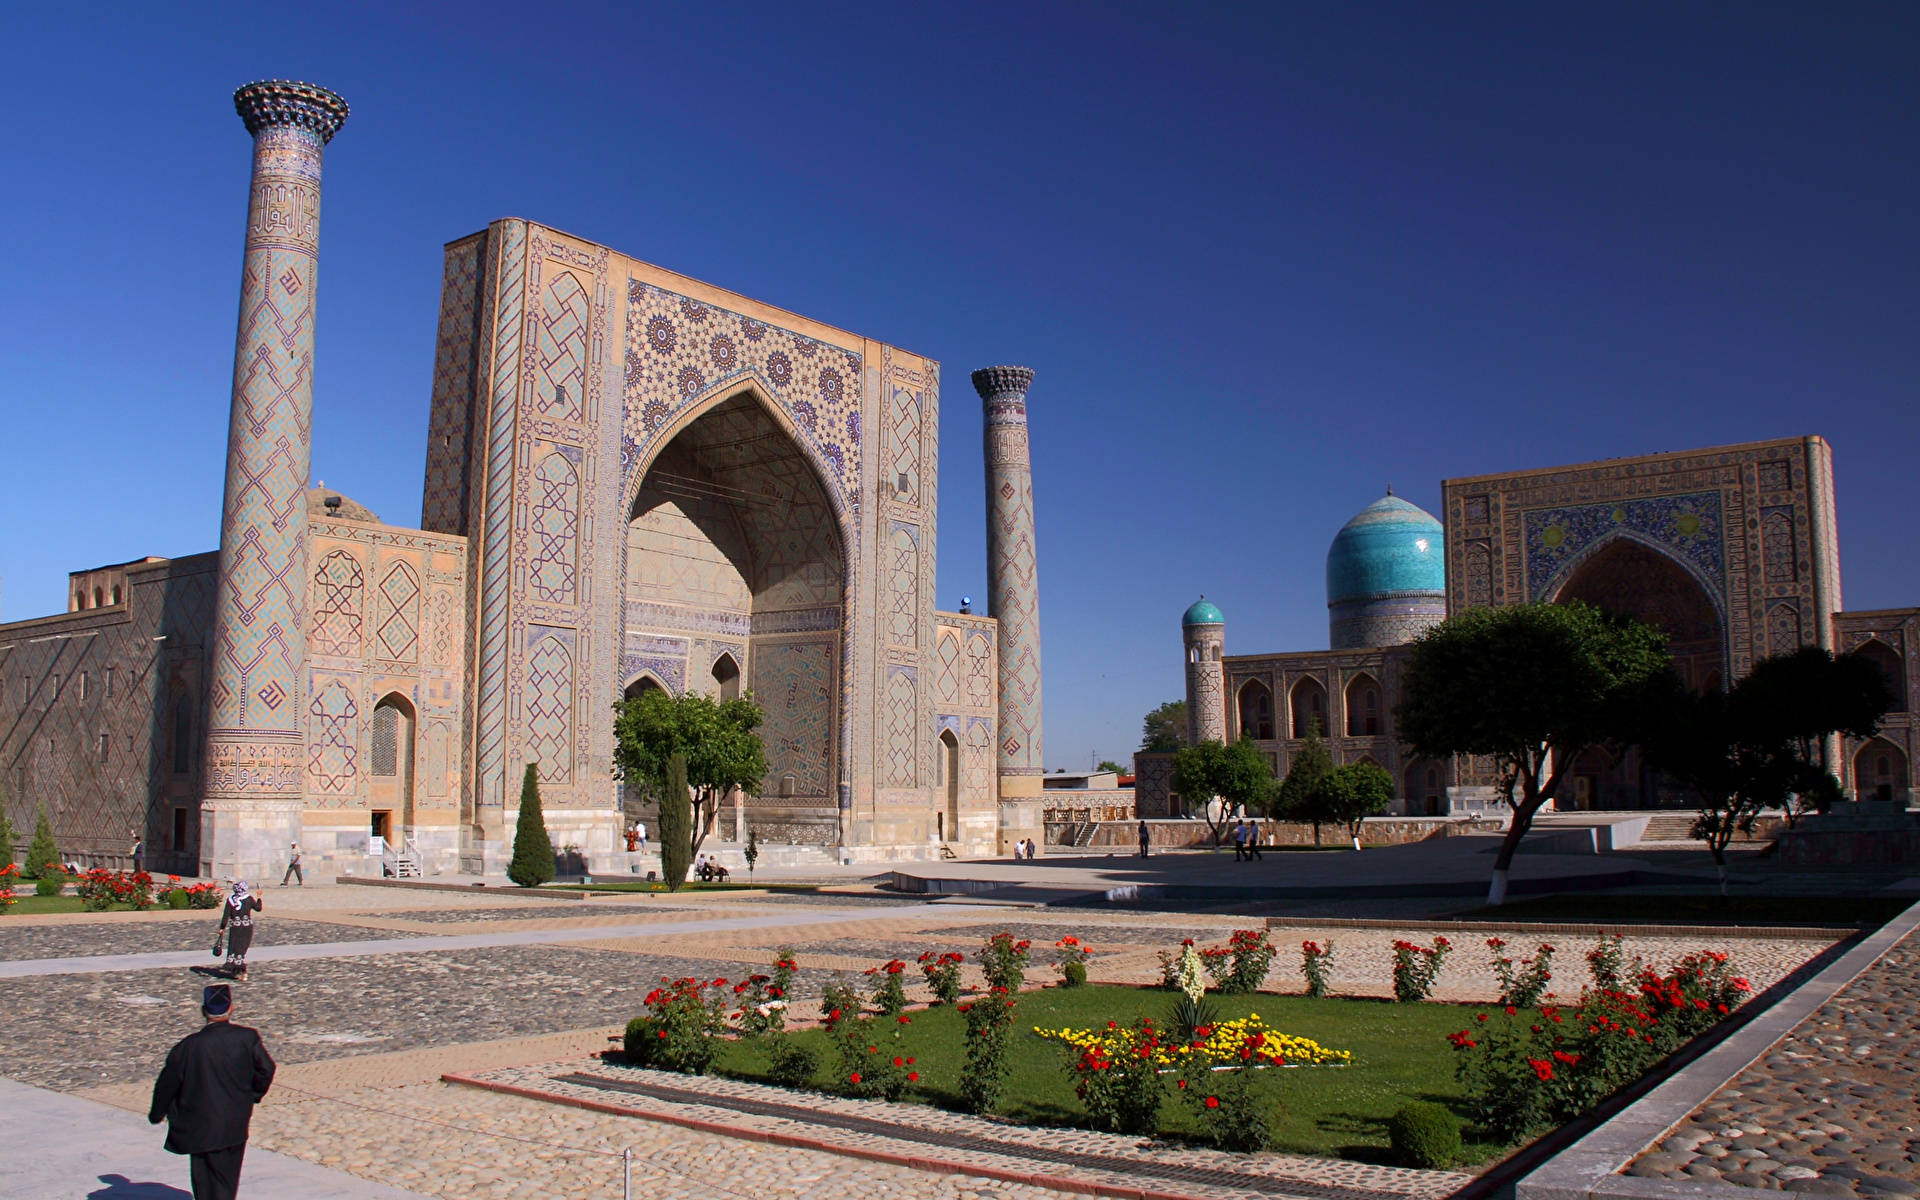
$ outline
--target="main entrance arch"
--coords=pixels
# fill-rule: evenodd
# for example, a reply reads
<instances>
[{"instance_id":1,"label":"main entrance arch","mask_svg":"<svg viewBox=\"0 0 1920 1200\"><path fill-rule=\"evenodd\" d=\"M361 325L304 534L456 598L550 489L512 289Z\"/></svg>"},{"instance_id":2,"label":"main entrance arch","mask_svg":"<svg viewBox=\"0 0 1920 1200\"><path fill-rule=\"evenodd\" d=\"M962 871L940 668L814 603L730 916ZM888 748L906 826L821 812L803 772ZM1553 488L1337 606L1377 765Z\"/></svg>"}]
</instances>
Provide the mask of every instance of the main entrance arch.
<instances>
[{"instance_id":1,"label":"main entrance arch","mask_svg":"<svg viewBox=\"0 0 1920 1200\"><path fill-rule=\"evenodd\" d=\"M839 673L843 635L847 553L837 513L809 455L754 391L740 391L714 403L678 431L647 467L628 513L625 552L625 678L648 672L670 690L728 697L745 685L767 712L761 732L773 785L762 785L751 823L765 827L760 836L826 845L838 840Z\"/></svg>"},{"instance_id":2,"label":"main entrance arch","mask_svg":"<svg viewBox=\"0 0 1920 1200\"><path fill-rule=\"evenodd\" d=\"M1698 690L1727 679L1725 626L1712 596L1694 575L1669 555L1632 537L1618 537L1593 553L1574 569L1553 599L1558 603L1582 600L1605 611L1638 619L1667 633L1675 665L1685 682Z\"/></svg>"}]
</instances>

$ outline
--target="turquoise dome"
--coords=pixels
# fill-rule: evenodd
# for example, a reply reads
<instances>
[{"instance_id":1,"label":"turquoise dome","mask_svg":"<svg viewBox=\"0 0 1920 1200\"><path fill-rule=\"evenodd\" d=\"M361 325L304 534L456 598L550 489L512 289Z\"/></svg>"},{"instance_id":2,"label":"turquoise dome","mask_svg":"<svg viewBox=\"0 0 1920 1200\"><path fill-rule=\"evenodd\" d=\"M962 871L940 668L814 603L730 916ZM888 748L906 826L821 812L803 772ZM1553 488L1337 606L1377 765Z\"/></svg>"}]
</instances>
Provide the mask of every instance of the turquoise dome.
<instances>
[{"instance_id":1,"label":"turquoise dome","mask_svg":"<svg viewBox=\"0 0 1920 1200\"><path fill-rule=\"evenodd\" d=\"M1211 624L1224 624L1224 615L1218 607L1203 597L1187 609L1182 620L1183 627Z\"/></svg>"},{"instance_id":2,"label":"turquoise dome","mask_svg":"<svg viewBox=\"0 0 1920 1200\"><path fill-rule=\"evenodd\" d=\"M1330 546L1325 565L1329 606L1360 600L1425 593L1445 595L1443 525L1426 511L1390 493L1357 513L1339 532Z\"/></svg>"}]
</instances>

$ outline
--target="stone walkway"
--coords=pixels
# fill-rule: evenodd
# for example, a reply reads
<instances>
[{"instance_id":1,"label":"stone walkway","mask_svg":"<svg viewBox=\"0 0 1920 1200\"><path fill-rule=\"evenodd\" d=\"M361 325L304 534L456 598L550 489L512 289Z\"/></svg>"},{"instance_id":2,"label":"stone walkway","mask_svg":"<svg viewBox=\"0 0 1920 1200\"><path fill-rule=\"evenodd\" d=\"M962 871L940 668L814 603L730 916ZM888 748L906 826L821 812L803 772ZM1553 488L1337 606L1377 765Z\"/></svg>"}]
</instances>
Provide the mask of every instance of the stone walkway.
<instances>
[{"instance_id":1,"label":"stone walkway","mask_svg":"<svg viewBox=\"0 0 1920 1200\"><path fill-rule=\"evenodd\" d=\"M604 1047L662 975L727 976L767 969L777 946L794 946L801 969L795 999L812 997L826 980L935 948L972 953L987 935L1006 929L1035 943L1033 981L1051 979L1052 944L1068 932L1095 946L1094 979L1146 983L1158 978L1157 950L1177 950L1182 937L1217 945L1249 918L1211 913L1021 909L902 902L899 898L715 893L560 900L546 896L342 886L271 890L248 982L237 989L237 1019L259 1027L283 1069L278 1086L257 1115L255 1145L427 1194L447 1197L620 1196L620 1149L636 1150L635 1187L643 1194L772 1197L819 1195L823 1181L873 1197L929 1195L943 1200L1058 1195L1024 1183L939 1175L443 1085L441 1074L499 1071L582 1057ZM168 1044L196 1027L209 918L203 912L0 917L0 965L10 1037L7 1075L139 1111ZM1274 932L1279 951L1269 986L1297 992L1299 939L1334 941L1336 991L1384 995L1394 930L1301 927ZM1725 939L1742 970L1763 987L1826 947L1818 938ZM1480 929L1460 932L1440 988L1442 998L1491 1000L1494 986ZM1630 939L1628 950L1665 962L1701 945L1697 939ZM1566 939L1557 965L1576 991L1590 939ZM1326 1161L1326 1178L1344 1187L1375 1167ZM1503 935L1529 950L1539 935L1518 931Z\"/></svg>"},{"instance_id":2,"label":"stone walkway","mask_svg":"<svg viewBox=\"0 0 1920 1200\"><path fill-rule=\"evenodd\" d=\"M1920 1196L1920 935L1909 935L1798 1026L1625 1171L1631 1176L1726 1183L1758 1189L1871 1196Z\"/></svg>"}]
</instances>

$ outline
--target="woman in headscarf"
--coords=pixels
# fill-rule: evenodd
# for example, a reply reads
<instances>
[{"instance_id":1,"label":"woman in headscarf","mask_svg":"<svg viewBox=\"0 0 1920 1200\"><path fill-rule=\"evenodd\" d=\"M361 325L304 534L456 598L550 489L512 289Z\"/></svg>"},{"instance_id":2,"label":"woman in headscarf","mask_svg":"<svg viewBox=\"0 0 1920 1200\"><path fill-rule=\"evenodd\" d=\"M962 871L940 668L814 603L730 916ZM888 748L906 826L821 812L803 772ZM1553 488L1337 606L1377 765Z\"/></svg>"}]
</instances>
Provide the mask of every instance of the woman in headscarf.
<instances>
[{"instance_id":1,"label":"woman in headscarf","mask_svg":"<svg viewBox=\"0 0 1920 1200\"><path fill-rule=\"evenodd\" d=\"M254 914L260 912L263 906L259 898L251 894L245 881L236 881L228 898L223 905L219 927L227 942L225 968L230 977L243 982L247 976L245 957L254 932Z\"/></svg>"}]
</instances>

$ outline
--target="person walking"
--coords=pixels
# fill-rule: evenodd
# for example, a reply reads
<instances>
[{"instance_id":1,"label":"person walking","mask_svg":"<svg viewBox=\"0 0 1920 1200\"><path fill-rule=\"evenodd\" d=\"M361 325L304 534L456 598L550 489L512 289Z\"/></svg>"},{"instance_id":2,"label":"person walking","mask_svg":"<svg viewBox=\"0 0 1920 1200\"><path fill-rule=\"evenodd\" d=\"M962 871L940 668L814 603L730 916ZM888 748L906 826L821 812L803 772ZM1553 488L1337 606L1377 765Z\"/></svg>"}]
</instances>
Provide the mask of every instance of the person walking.
<instances>
[{"instance_id":1,"label":"person walking","mask_svg":"<svg viewBox=\"0 0 1920 1200\"><path fill-rule=\"evenodd\" d=\"M647 829L644 822L636 821L635 825L638 841L638 851L643 854L647 852Z\"/></svg>"},{"instance_id":2,"label":"person walking","mask_svg":"<svg viewBox=\"0 0 1920 1200\"><path fill-rule=\"evenodd\" d=\"M165 1150L189 1157L193 1200L233 1200L236 1196L253 1107L268 1093L277 1067L255 1029L231 1023L232 995L229 985L219 984L204 988L201 1007L205 1025L172 1047L154 1087L148 1118L150 1124L168 1123Z\"/></svg>"},{"instance_id":3,"label":"person walking","mask_svg":"<svg viewBox=\"0 0 1920 1200\"><path fill-rule=\"evenodd\" d=\"M1150 844L1150 826L1144 818L1139 821L1138 828L1138 839L1140 850L1140 856L1144 858L1149 856Z\"/></svg>"},{"instance_id":4,"label":"person walking","mask_svg":"<svg viewBox=\"0 0 1920 1200\"><path fill-rule=\"evenodd\" d=\"M134 831L130 855L132 862L132 874L140 874L144 868L144 840Z\"/></svg>"},{"instance_id":5,"label":"person walking","mask_svg":"<svg viewBox=\"0 0 1920 1200\"><path fill-rule=\"evenodd\" d=\"M289 862L281 882L280 886L286 887L288 878L294 878L299 886L304 887L304 878L302 868L302 852L297 842L292 842L289 849Z\"/></svg>"},{"instance_id":6,"label":"person walking","mask_svg":"<svg viewBox=\"0 0 1920 1200\"><path fill-rule=\"evenodd\" d=\"M1260 840L1261 836L1261 827L1258 819L1248 818L1245 823L1247 830L1247 839L1246 848L1250 862L1261 860Z\"/></svg>"},{"instance_id":7,"label":"person walking","mask_svg":"<svg viewBox=\"0 0 1920 1200\"><path fill-rule=\"evenodd\" d=\"M254 915L264 908L258 897L250 894L245 881L235 881L231 894L223 905L218 936L225 936L225 968L231 978L244 982L247 977L246 957L254 931Z\"/></svg>"},{"instance_id":8,"label":"person walking","mask_svg":"<svg viewBox=\"0 0 1920 1200\"><path fill-rule=\"evenodd\" d=\"M1247 860L1247 832L1245 820L1237 820L1233 827L1232 834L1236 858L1236 862Z\"/></svg>"}]
</instances>

